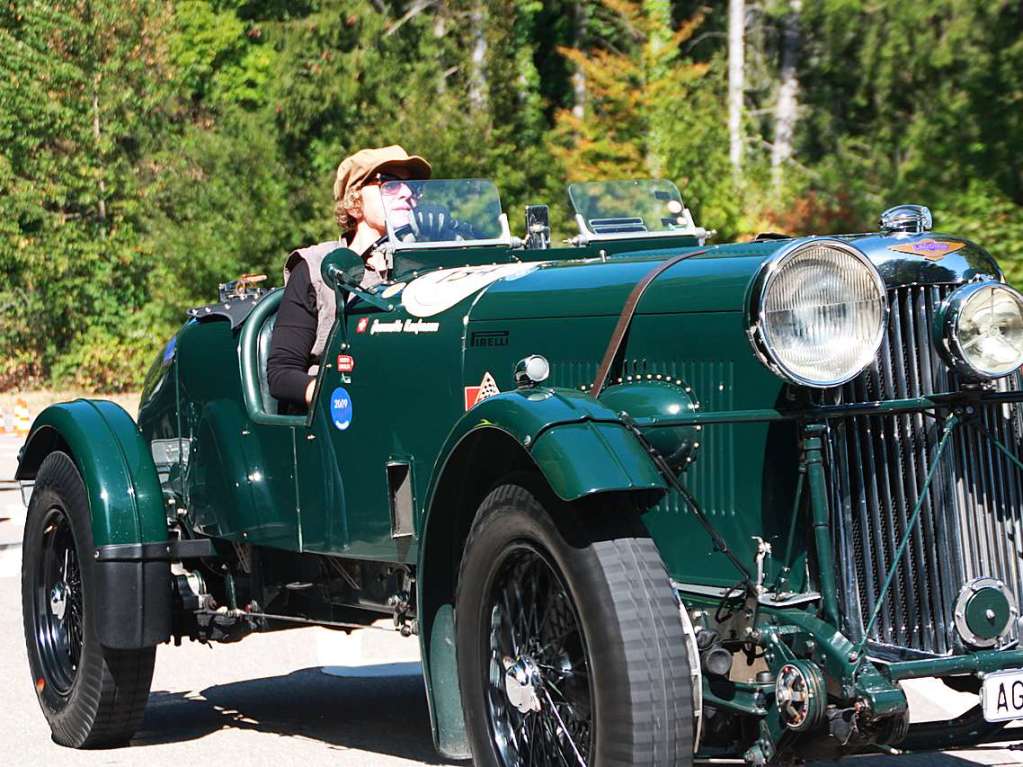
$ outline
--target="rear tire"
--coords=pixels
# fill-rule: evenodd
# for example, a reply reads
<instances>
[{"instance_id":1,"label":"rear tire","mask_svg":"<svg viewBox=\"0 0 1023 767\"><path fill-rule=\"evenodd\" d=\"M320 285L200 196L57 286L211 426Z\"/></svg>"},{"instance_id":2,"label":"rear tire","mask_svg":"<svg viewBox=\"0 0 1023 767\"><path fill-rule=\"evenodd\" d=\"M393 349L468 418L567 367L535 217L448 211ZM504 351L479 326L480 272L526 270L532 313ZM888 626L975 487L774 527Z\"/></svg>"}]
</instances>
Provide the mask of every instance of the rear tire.
<instances>
[{"instance_id":1,"label":"rear tire","mask_svg":"<svg viewBox=\"0 0 1023 767\"><path fill-rule=\"evenodd\" d=\"M459 680L469 739L476 765L511 767L540 764L595 765L691 765L693 729L692 690L679 607L659 553L635 512L615 505L577 507L558 501L544 486L528 480L499 486L481 503L470 533L460 569L456 599L456 636Z\"/></svg>"},{"instance_id":2,"label":"rear tire","mask_svg":"<svg viewBox=\"0 0 1023 767\"><path fill-rule=\"evenodd\" d=\"M114 650L100 646L94 624L97 604L93 574L93 545L87 490L72 459L62 451L48 454L38 471L26 519L23 542L22 593L24 626L28 657L37 696L56 743L73 748L86 748L126 744L140 724L150 689L156 649Z\"/></svg>"}]
</instances>

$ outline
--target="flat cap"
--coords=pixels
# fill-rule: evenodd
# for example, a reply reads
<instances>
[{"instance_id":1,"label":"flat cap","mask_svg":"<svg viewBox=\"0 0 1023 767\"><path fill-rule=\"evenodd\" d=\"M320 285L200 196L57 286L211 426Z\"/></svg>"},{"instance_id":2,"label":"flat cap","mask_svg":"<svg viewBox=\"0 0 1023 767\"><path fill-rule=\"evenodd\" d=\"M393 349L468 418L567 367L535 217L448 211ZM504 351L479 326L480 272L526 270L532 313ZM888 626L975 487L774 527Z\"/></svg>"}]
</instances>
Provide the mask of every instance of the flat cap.
<instances>
[{"instance_id":1,"label":"flat cap","mask_svg":"<svg viewBox=\"0 0 1023 767\"><path fill-rule=\"evenodd\" d=\"M349 189L360 187L376 173L381 172L393 173L404 170L407 177L411 179L430 179L432 169L429 163L422 157L408 154L399 144L385 147L363 149L345 158L338 167L333 192L335 200L340 200Z\"/></svg>"}]
</instances>

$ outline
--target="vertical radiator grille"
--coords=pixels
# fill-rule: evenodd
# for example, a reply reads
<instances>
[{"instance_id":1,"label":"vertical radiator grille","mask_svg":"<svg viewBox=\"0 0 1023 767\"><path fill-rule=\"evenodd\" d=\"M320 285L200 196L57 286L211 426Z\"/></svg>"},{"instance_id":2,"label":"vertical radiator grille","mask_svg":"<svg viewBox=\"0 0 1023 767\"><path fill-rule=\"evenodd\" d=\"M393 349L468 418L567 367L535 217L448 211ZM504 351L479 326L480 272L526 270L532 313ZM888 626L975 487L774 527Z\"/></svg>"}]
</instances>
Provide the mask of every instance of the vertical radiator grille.
<instances>
[{"instance_id":1,"label":"vertical radiator grille","mask_svg":"<svg viewBox=\"0 0 1023 767\"><path fill-rule=\"evenodd\" d=\"M971 426L958 427L947 447L922 505L921 514L868 639L880 655L888 648L941 655L955 650L953 606L964 583L982 575L1003 579L1019 605L1023 549L1023 478L1005 455ZM885 578L922 489L942 432L942 422L923 413L893 416L862 416L830 422L826 450L838 570L839 596L847 635L859 641L875 608ZM958 390L961 382L938 355L932 340L932 322L937 307L956 285L900 287L889 291L890 315L888 331L874 363L861 376L841 388L842 401L855 402L896 399ZM1016 451L1023 428L1018 406L989 405L978 417L986 429L1011 449ZM1017 390L1020 386L1019 373L999 381L999 388Z\"/></svg>"}]
</instances>

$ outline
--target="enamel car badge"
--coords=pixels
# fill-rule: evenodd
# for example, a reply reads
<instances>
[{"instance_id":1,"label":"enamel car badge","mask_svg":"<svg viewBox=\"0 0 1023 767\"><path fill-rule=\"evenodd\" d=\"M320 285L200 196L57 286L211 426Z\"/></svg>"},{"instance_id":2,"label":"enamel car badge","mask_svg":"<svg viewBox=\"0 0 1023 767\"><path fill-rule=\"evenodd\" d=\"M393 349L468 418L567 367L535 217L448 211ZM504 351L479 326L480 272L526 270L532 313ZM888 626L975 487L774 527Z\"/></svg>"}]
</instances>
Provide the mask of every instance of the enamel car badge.
<instances>
[{"instance_id":1,"label":"enamel car badge","mask_svg":"<svg viewBox=\"0 0 1023 767\"><path fill-rule=\"evenodd\" d=\"M500 393L500 390L497 385L495 380L489 371L484 374L480 386L464 386L465 406L466 411L470 410L474 406L485 399Z\"/></svg>"},{"instance_id":2,"label":"enamel car badge","mask_svg":"<svg viewBox=\"0 0 1023 767\"><path fill-rule=\"evenodd\" d=\"M330 409L331 419L335 427L340 430L346 430L350 425L352 420L353 412L352 402L349 394L345 388L341 387L337 387L331 394L330 403Z\"/></svg>"},{"instance_id":3,"label":"enamel car badge","mask_svg":"<svg viewBox=\"0 0 1023 767\"><path fill-rule=\"evenodd\" d=\"M941 241L928 238L912 243L890 246L890 250L924 257L929 260L937 261L949 254L965 247L966 243L959 242Z\"/></svg>"}]
</instances>

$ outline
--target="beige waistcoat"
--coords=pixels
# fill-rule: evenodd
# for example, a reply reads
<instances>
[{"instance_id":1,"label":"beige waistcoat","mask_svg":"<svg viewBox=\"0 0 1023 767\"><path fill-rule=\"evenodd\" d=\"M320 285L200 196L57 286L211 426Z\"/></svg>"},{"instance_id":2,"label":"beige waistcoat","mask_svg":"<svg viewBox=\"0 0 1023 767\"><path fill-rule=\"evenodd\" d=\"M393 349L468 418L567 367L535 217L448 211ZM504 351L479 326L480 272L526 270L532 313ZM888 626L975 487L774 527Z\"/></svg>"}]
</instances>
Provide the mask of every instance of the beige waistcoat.
<instances>
[{"instance_id":1,"label":"beige waistcoat","mask_svg":"<svg viewBox=\"0 0 1023 767\"><path fill-rule=\"evenodd\" d=\"M336 300L334 291L324 281L321 274L321 264L324 257L339 247L345 247L346 243L339 241L329 241L295 250L288 257L283 272L285 286L294 270L302 260L308 265L311 283L316 296L317 316L316 338L310 354L316 362L309 368L309 374L315 375L335 319L336 311ZM367 268L361 284L363 288L373 287L383 281L381 273L371 268ZM370 259L370 266L376 266L373 255Z\"/></svg>"},{"instance_id":2,"label":"beige waistcoat","mask_svg":"<svg viewBox=\"0 0 1023 767\"><path fill-rule=\"evenodd\" d=\"M344 247L344 243L337 241L328 241L293 251L288 257L284 269L284 283L287 284L293 270L303 261L307 264L311 283L315 292L317 312L317 324L315 341L311 353L316 363L310 369L310 374L315 374L336 315L336 301L334 291L323 280L321 273L321 262L326 255L340 247Z\"/></svg>"}]
</instances>

